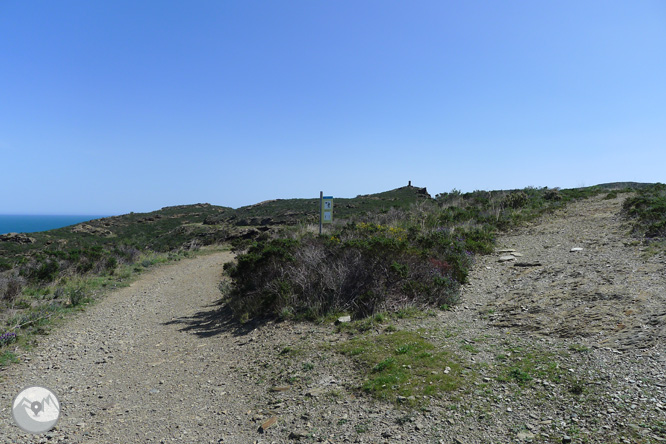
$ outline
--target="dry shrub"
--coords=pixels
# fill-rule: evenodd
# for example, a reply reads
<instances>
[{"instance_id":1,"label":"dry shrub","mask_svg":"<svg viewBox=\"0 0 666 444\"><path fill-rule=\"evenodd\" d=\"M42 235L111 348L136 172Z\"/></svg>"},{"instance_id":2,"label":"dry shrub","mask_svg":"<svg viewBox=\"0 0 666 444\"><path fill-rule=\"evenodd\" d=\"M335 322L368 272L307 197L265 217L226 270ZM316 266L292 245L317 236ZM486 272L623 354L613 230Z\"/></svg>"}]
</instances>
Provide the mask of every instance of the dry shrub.
<instances>
[{"instance_id":1,"label":"dry shrub","mask_svg":"<svg viewBox=\"0 0 666 444\"><path fill-rule=\"evenodd\" d=\"M381 232L374 232L371 236L352 238L342 241L338 238L308 237L301 239L277 239L254 245L244 254L239 256L237 264L227 266L227 271L232 280L228 293L228 304L240 319L288 314L310 319L321 317L331 313L348 312L358 319L381 311L394 311L409 305L431 306L452 305L457 299L460 271L455 268L461 264L450 265L447 261L429 257L426 251L416 249L407 242L387 237ZM364 230L375 229L365 224Z\"/></svg>"},{"instance_id":2,"label":"dry shrub","mask_svg":"<svg viewBox=\"0 0 666 444\"><path fill-rule=\"evenodd\" d=\"M18 296L20 295L25 284L25 281L22 277L11 275L0 277L0 299L7 302L11 303L15 301Z\"/></svg>"}]
</instances>

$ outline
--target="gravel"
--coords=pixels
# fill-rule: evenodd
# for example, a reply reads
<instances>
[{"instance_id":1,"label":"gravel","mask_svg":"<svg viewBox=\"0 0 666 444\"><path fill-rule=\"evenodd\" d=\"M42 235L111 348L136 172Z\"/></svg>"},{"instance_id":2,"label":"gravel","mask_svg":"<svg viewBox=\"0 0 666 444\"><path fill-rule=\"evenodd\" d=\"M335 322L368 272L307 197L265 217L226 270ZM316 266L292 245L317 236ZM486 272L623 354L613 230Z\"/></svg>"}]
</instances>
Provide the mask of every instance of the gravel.
<instances>
[{"instance_id":1,"label":"gravel","mask_svg":"<svg viewBox=\"0 0 666 444\"><path fill-rule=\"evenodd\" d=\"M623 199L592 198L572 205L529 226L501 236L498 243L503 252L478 258L458 305L452 310L410 319L393 318L364 333L340 333L335 325L264 321L237 326L219 301L222 264L233 257L227 252L204 255L156 268L128 287L114 292L41 339L38 347L20 356L22 362L0 372L0 442L124 443L289 443L293 442L368 443L505 443L509 442L666 443L666 262L662 256L643 257L639 245L631 241L619 213ZM435 345L461 357L470 378L461 390L424 400L423 407L411 409L400 403L374 400L358 389L364 377L351 359L336 352L336 346L352 337L382 334L389 323L393 329L417 331ZM60 423L45 435L27 435L13 424L10 401L27 385L43 385L57 393L62 406ZM515 258L498 262L501 255Z\"/></svg>"}]
</instances>

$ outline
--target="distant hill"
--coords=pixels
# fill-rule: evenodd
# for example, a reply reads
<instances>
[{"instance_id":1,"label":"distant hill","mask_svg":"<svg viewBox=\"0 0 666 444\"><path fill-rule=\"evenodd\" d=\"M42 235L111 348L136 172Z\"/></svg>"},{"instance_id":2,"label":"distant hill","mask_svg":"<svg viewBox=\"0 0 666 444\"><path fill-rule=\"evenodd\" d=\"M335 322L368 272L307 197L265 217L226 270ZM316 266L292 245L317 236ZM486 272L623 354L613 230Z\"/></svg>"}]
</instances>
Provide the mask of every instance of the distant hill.
<instances>
[{"instance_id":1,"label":"distant hill","mask_svg":"<svg viewBox=\"0 0 666 444\"><path fill-rule=\"evenodd\" d=\"M225 212L213 215L207 218L203 223L211 225L223 223L238 226L256 226L291 225L301 222L318 222L319 198L310 199L279 199L271 200L252 205L241 207L231 212ZM432 199L426 188L415 187L410 185L392 190L374 194L360 195L354 198L340 198L334 197L334 218L339 219L346 219L350 217L358 217L368 213L386 211L391 208L406 208L418 201Z\"/></svg>"},{"instance_id":2,"label":"distant hill","mask_svg":"<svg viewBox=\"0 0 666 444\"><path fill-rule=\"evenodd\" d=\"M20 257L29 257L44 251L101 248L111 250L118 245L132 246L140 250L169 251L184 247L214 244L240 238L249 239L278 226L318 222L319 198L276 199L234 209L205 203L167 207L148 213L134 213L98 219L71 226L43 232L0 237L0 270L10 268ZM426 188L416 187L410 185L379 193L362 195L352 198L334 198L334 218L338 220L353 218L362 218L367 215L385 212L392 208L407 209L414 203L433 199ZM640 189L652 184L632 182L613 182L585 188L616 189L629 188Z\"/></svg>"},{"instance_id":3,"label":"distant hill","mask_svg":"<svg viewBox=\"0 0 666 444\"><path fill-rule=\"evenodd\" d=\"M655 184L651 183L627 182L613 182L611 183L607 183L596 185L598 187L604 189L627 189L625 188L639 189L646 188Z\"/></svg>"},{"instance_id":4,"label":"distant hill","mask_svg":"<svg viewBox=\"0 0 666 444\"><path fill-rule=\"evenodd\" d=\"M119 245L134 247L140 250L169 251L184 247L207 245L224 242L239 238L252 238L274 226L318 222L318 198L308 199L277 199L235 209L204 203L167 207L148 213L134 213L97 219L67 227L41 232L0 237L0 270L12 268L17 259L38 255L43 251L88 249L101 247L109 252ZM391 207L408 208L412 203L431 198L425 188L408 186L380 193L358 196L354 198L335 198L334 215L338 220L375 212L388 211Z\"/></svg>"}]
</instances>

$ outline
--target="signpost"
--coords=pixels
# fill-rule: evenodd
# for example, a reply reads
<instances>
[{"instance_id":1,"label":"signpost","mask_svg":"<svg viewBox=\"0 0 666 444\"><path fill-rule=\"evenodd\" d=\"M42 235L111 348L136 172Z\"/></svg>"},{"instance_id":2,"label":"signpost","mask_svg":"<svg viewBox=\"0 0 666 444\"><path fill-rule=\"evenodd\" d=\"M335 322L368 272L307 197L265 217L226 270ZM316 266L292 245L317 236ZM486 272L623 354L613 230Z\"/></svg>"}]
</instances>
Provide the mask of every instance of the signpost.
<instances>
[{"instance_id":1,"label":"signpost","mask_svg":"<svg viewBox=\"0 0 666 444\"><path fill-rule=\"evenodd\" d=\"M328 224L332 223L333 213L333 196L323 196L323 192L320 190L320 216L319 233L321 236L322 232L323 224Z\"/></svg>"}]
</instances>

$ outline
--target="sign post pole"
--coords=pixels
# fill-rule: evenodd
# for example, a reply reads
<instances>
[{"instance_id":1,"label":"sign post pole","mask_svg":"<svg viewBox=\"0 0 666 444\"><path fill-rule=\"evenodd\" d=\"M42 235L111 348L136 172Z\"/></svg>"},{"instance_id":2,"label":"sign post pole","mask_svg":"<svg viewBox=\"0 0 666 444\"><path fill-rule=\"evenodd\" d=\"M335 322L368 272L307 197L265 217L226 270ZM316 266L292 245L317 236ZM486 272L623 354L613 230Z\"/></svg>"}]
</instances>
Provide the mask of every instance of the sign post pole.
<instances>
[{"instance_id":1,"label":"sign post pole","mask_svg":"<svg viewBox=\"0 0 666 444\"><path fill-rule=\"evenodd\" d=\"M328 224L332 223L333 215L333 196L323 196L323 192L320 191L320 214L319 233L321 236L322 232L323 224Z\"/></svg>"}]
</instances>

